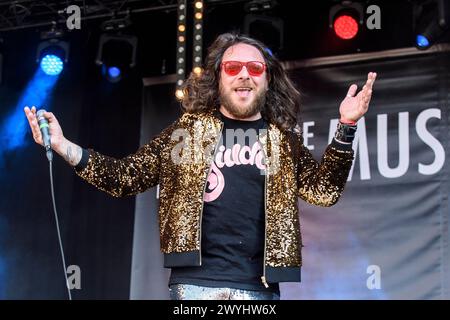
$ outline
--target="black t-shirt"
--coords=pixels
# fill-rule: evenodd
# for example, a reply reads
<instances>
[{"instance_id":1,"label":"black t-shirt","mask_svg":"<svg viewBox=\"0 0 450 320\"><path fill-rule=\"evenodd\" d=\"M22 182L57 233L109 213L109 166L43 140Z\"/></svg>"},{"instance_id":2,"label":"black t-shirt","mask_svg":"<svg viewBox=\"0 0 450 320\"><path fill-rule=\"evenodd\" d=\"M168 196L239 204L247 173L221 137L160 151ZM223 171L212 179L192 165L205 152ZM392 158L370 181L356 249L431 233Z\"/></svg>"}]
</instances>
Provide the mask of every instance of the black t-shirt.
<instances>
[{"instance_id":1,"label":"black t-shirt","mask_svg":"<svg viewBox=\"0 0 450 320\"><path fill-rule=\"evenodd\" d=\"M238 289L279 291L278 284L272 284L267 290L262 283L264 246L264 190L265 178L264 174L265 164L263 151L257 137L259 130L264 128L264 120L248 121L235 120L222 116L224 123L222 134L209 174L204 195L204 204L202 222L202 267L182 267L172 268L169 284L176 284L180 283L214 287L229 287Z\"/></svg>"}]
</instances>

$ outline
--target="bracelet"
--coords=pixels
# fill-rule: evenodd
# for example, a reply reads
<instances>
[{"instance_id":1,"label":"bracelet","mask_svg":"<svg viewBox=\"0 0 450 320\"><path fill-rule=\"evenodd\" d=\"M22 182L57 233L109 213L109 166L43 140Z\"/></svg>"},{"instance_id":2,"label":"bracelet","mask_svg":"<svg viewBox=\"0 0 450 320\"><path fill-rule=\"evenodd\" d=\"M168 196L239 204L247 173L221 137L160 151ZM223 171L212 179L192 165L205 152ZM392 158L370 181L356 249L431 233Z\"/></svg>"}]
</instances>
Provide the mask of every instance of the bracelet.
<instances>
[{"instance_id":1,"label":"bracelet","mask_svg":"<svg viewBox=\"0 0 450 320\"><path fill-rule=\"evenodd\" d=\"M344 124L351 125L356 125L357 122L349 121L345 122L345 121L340 120L338 121Z\"/></svg>"},{"instance_id":2,"label":"bracelet","mask_svg":"<svg viewBox=\"0 0 450 320\"><path fill-rule=\"evenodd\" d=\"M335 138L338 142L347 143L352 143L354 139L357 128L357 124L353 125L342 123L339 121L337 125L337 129L335 134Z\"/></svg>"}]
</instances>

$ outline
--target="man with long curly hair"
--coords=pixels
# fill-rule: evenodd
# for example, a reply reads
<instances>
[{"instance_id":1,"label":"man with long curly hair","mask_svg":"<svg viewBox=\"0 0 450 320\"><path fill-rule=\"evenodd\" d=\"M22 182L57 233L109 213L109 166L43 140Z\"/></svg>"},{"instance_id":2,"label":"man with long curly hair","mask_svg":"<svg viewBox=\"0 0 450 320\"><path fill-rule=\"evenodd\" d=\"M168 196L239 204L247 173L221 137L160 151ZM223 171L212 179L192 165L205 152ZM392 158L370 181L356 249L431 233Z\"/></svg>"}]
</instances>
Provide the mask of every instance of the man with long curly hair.
<instances>
[{"instance_id":1,"label":"man with long curly hair","mask_svg":"<svg viewBox=\"0 0 450 320\"><path fill-rule=\"evenodd\" d=\"M302 245L297 201L299 197L309 203L322 206L330 206L337 202L344 188L353 159L352 142L358 121L367 111L376 74L371 72L363 89L357 93L357 85L351 85L339 108L340 118L335 137L326 150L319 164L304 145L298 122L300 95L277 59L258 41L242 35L221 34L209 48L203 72L200 76L191 74L183 89L183 115L134 154L119 160L105 156L91 149L84 149L65 138L55 116L51 112L44 115L49 119L52 148L74 167L78 175L101 190L117 197L136 194L158 184L160 188L159 218L161 250L164 254L164 265L172 270L169 284L171 299L279 299L279 282L300 282L301 252ZM36 142L42 145L42 138L36 119L36 109L26 107L25 111Z\"/></svg>"}]
</instances>

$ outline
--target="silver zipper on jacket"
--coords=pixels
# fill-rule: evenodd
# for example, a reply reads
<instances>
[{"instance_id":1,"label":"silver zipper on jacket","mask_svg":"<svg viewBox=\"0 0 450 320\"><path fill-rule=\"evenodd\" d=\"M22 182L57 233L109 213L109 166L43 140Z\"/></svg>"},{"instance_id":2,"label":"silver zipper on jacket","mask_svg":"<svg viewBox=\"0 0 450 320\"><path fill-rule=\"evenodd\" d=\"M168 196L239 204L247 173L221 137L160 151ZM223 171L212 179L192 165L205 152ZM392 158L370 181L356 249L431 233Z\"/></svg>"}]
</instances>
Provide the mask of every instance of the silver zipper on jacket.
<instances>
[{"instance_id":1,"label":"silver zipper on jacket","mask_svg":"<svg viewBox=\"0 0 450 320\"><path fill-rule=\"evenodd\" d=\"M270 287L269 286L266 279L266 257L267 229L267 184L268 166L268 162L266 154L264 150L264 147L261 142L258 134L258 140L260 144L264 156L265 162L264 183L264 246L263 267L263 274L261 278L261 280L266 289L267 288Z\"/></svg>"},{"instance_id":2,"label":"silver zipper on jacket","mask_svg":"<svg viewBox=\"0 0 450 320\"><path fill-rule=\"evenodd\" d=\"M263 268L263 275L261 278L263 284L267 289L269 286L266 280L266 253L267 233L267 214L266 210L267 204L266 198L267 200L267 161L266 159L266 164L265 181L265 185L264 204L264 224L265 228L264 235L264 249Z\"/></svg>"},{"instance_id":3,"label":"silver zipper on jacket","mask_svg":"<svg viewBox=\"0 0 450 320\"><path fill-rule=\"evenodd\" d=\"M207 183L208 178L211 170L215 155L217 151L217 148L220 143L222 133L223 129L223 122L221 122L221 127L217 142L216 143L214 150L214 155L213 153L212 159L209 165L208 172L205 179L203 188L202 197L202 205L200 214L199 225L199 264L201 267L202 263L202 220L204 204L204 195Z\"/></svg>"}]
</instances>

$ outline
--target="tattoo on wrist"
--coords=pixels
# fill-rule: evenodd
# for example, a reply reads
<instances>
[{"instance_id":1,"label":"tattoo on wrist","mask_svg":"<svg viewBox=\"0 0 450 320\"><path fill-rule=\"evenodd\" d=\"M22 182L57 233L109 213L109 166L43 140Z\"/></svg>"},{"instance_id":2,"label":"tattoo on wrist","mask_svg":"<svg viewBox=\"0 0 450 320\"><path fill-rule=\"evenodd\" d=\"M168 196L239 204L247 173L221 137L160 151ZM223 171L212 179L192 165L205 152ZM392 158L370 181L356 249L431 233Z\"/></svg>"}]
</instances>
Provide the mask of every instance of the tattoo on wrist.
<instances>
[{"instance_id":1,"label":"tattoo on wrist","mask_svg":"<svg viewBox=\"0 0 450 320\"><path fill-rule=\"evenodd\" d=\"M65 159L68 162L73 166L75 166L77 165L81 158L81 148L77 146L76 145L75 150L69 145L66 150Z\"/></svg>"},{"instance_id":2,"label":"tattoo on wrist","mask_svg":"<svg viewBox=\"0 0 450 320\"><path fill-rule=\"evenodd\" d=\"M66 150L66 157L65 157L67 162L69 162L72 166L73 164L73 158L72 149L70 145L69 145Z\"/></svg>"}]
</instances>

